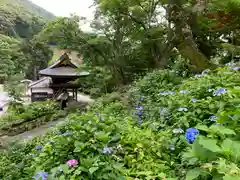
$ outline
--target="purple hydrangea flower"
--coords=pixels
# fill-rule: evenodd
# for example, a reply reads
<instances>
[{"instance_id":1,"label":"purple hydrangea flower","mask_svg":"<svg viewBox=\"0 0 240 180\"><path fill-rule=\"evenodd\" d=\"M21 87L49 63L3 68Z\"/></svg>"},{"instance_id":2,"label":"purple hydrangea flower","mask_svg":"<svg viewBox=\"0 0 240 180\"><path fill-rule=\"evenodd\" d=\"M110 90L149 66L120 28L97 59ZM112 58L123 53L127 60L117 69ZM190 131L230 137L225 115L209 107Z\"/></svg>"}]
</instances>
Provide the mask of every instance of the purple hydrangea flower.
<instances>
[{"instance_id":1,"label":"purple hydrangea flower","mask_svg":"<svg viewBox=\"0 0 240 180\"><path fill-rule=\"evenodd\" d=\"M113 148L105 146L102 150L102 153L107 154L111 154L113 150Z\"/></svg>"},{"instance_id":2,"label":"purple hydrangea flower","mask_svg":"<svg viewBox=\"0 0 240 180\"><path fill-rule=\"evenodd\" d=\"M185 134L185 137L189 144L193 144L193 142L194 142L196 137L199 133L199 130L195 128L191 128L187 129L187 130Z\"/></svg>"},{"instance_id":3,"label":"purple hydrangea flower","mask_svg":"<svg viewBox=\"0 0 240 180\"><path fill-rule=\"evenodd\" d=\"M190 100L194 103L197 102L197 99L193 98Z\"/></svg>"},{"instance_id":4,"label":"purple hydrangea flower","mask_svg":"<svg viewBox=\"0 0 240 180\"><path fill-rule=\"evenodd\" d=\"M33 178L33 179L38 180L47 180L48 174L47 172L38 172Z\"/></svg>"},{"instance_id":5,"label":"purple hydrangea flower","mask_svg":"<svg viewBox=\"0 0 240 180\"><path fill-rule=\"evenodd\" d=\"M188 110L188 109L184 107L181 107L177 110L180 112L184 111L187 112Z\"/></svg>"},{"instance_id":6,"label":"purple hydrangea flower","mask_svg":"<svg viewBox=\"0 0 240 180\"><path fill-rule=\"evenodd\" d=\"M213 94L213 96L220 96L227 93L227 90L224 88L218 88Z\"/></svg>"},{"instance_id":7,"label":"purple hydrangea flower","mask_svg":"<svg viewBox=\"0 0 240 180\"><path fill-rule=\"evenodd\" d=\"M70 167L76 167L78 165L78 161L74 159L67 161L67 165Z\"/></svg>"}]
</instances>

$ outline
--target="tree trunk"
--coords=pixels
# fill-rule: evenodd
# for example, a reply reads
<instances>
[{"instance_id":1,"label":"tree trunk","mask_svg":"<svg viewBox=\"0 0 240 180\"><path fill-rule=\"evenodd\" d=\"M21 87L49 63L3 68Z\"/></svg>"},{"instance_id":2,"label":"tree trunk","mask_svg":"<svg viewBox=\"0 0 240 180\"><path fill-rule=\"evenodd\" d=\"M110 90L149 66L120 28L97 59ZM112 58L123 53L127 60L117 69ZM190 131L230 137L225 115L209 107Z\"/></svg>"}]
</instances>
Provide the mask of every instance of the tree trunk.
<instances>
[{"instance_id":1,"label":"tree trunk","mask_svg":"<svg viewBox=\"0 0 240 180\"><path fill-rule=\"evenodd\" d=\"M176 33L178 33L179 41L177 47L181 55L186 58L189 59L190 62L193 67L192 71L200 72L206 69L210 69L215 67L209 60L199 49L193 37L191 27L186 23L183 24L185 25L181 24L181 26L179 26L183 28L178 29Z\"/></svg>"},{"instance_id":2,"label":"tree trunk","mask_svg":"<svg viewBox=\"0 0 240 180\"><path fill-rule=\"evenodd\" d=\"M206 69L211 69L215 67L215 65L211 63L207 57L201 52L196 43L193 36L191 27L188 23L189 17L191 20L192 13L187 13L182 6L183 5L183 1L177 0L171 0L171 3L166 10L167 10L168 19L171 24L172 21L175 25L175 34L177 38L177 44L176 46L181 55L190 61L190 63L193 68L192 70L196 72L200 72ZM198 1L192 3L196 4L193 9L195 11L194 13L199 13L203 11L204 5L203 7L205 1L200 0L201 4L197 3Z\"/></svg>"}]
</instances>

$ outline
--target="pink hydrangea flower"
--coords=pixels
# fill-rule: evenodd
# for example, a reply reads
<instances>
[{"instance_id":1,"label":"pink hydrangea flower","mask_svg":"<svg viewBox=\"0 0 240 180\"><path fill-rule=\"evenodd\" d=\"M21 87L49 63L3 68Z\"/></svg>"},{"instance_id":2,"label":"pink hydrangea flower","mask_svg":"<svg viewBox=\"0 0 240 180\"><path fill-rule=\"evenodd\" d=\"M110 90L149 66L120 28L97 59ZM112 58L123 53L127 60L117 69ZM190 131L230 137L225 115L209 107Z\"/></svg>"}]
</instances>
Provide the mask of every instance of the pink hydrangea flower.
<instances>
[{"instance_id":1,"label":"pink hydrangea flower","mask_svg":"<svg viewBox=\"0 0 240 180\"><path fill-rule=\"evenodd\" d=\"M67 161L67 165L70 167L74 167L78 165L78 161L74 159L72 160Z\"/></svg>"}]
</instances>

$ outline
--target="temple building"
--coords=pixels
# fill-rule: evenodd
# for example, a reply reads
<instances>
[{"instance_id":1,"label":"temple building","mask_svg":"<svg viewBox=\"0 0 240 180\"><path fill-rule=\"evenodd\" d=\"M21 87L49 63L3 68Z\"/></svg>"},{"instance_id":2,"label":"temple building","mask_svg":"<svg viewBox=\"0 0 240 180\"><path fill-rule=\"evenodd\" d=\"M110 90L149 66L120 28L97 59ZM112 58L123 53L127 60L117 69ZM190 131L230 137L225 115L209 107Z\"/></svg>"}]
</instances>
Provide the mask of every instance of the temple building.
<instances>
[{"instance_id":1,"label":"temple building","mask_svg":"<svg viewBox=\"0 0 240 180\"><path fill-rule=\"evenodd\" d=\"M79 72L78 66L72 62L70 58L67 53L64 53L56 62L47 68L39 71L39 75L41 78L37 81L34 82L29 85L29 88L31 92L31 100L33 101L37 101L50 99L59 100L58 98L64 93L67 93L71 99L77 101L77 93L80 86L81 85L72 83L75 80L80 77L84 76L88 76L90 74L87 72Z\"/></svg>"}]
</instances>

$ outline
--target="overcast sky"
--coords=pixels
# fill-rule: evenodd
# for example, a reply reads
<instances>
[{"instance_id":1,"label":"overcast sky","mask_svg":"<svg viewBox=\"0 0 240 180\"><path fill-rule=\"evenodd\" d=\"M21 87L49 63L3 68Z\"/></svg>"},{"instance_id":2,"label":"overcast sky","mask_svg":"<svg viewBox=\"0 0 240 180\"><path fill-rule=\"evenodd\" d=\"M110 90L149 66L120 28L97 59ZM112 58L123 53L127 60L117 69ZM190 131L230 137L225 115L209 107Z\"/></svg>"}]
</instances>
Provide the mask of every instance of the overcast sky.
<instances>
[{"instance_id":1,"label":"overcast sky","mask_svg":"<svg viewBox=\"0 0 240 180\"><path fill-rule=\"evenodd\" d=\"M51 12L57 16L68 16L73 13L75 13L80 16L86 17L89 21L94 18L93 17L94 13L93 14L94 9L92 8L88 8L93 4L93 0L31 0L31 1L47 10L47 11ZM82 29L85 30L89 30L89 24L88 24L81 26Z\"/></svg>"}]
</instances>

